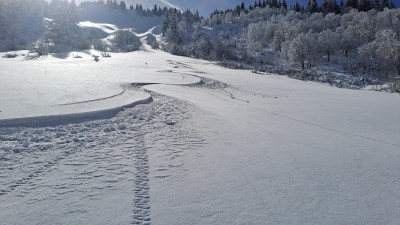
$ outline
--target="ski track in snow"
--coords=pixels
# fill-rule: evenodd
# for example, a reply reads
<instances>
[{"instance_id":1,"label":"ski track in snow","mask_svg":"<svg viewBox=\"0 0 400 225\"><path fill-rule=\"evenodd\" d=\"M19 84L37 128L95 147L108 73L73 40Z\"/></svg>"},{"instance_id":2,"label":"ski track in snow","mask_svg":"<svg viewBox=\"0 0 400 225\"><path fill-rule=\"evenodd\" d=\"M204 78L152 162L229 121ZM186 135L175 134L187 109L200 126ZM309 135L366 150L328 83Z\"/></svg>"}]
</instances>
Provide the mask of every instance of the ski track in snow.
<instances>
[{"instance_id":1,"label":"ski track in snow","mask_svg":"<svg viewBox=\"0 0 400 225\"><path fill-rule=\"evenodd\" d=\"M91 220L86 220L88 215L93 214L100 206L92 205L101 200L102 196L107 193L113 193L122 191L132 195L126 196L128 202L132 202L132 224L151 224L150 211L149 179L165 179L178 173L184 165L183 157L185 151L192 151L204 145L204 140L195 129L188 129L187 121L191 117L192 107L186 103L162 96L157 96L154 102L149 104L126 109L113 118L104 120L89 121L81 123L37 128L0 128L0 139L2 147L0 151L0 170L8 172L0 174L0 220L7 224L30 223L51 224L55 221L70 221L66 218L73 216L76 224L87 224ZM40 214L42 205L58 207L58 211L33 221L29 216L19 218L19 222L13 221L13 215L26 215L21 210L26 210L25 204L29 205L33 213ZM150 168L148 151L157 152L158 162ZM175 125L168 125L166 121L174 121ZM73 199L78 197L83 199Z\"/></svg>"},{"instance_id":2,"label":"ski track in snow","mask_svg":"<svg viewBox=\"0 0 400 225\"><path fill-rule=\"evenodd\" d=\"M56 221L62 224L148 224L162 221L166 224L174 224L181 219L180 214L190 213L188 217L197 216L199 221L226 221L231 218L217 219L218 214L232 216L231 222L240 211L234 211L218 199L210 201L208 194L223 195L221 189L207 190L197 199L190 198L200 193L188 193L189 198L174 205L174 192L185 191L185 183L191 168L186 161L193 162L193 157L210 154L205 137L210 138L211 149L223 159L215 164L233 168L226 177L206 176L204 180L231 181L232 189L239 188L241 196L230 196L221 199L240 202L244 200L243 207L253 207L237 217L241 219L260 213L254 220L258 222L268 217L271 224L289 224L291 217L287 220L287 213L298 213L307 211L295 210L297 193L309 193L292 191L290 182L293 176L315 176L328 184L335 178L319 176L325 169L312 161L314 168L307 165L309 161L302 159L303 155L290 152L299 158L286 165L289 175L279 172L288 160L272 155L270 148L259 154L256 150L265 148L262 136L267 132L266 139L275 144L283 145L283 155L301 142L289 133L278 130L274 132L262 128L254 137L249 135L245 145L232 146L234 150L228 148L232 137L226 137L227 141L213 148L212 137L223 138L230 133L224 129L233 121L221 123L217 115L218 126L209 128L207 122L198 124L194 118L202 109L187 102L148 91L154 100L145 104L118 110L110 117L93 120L86 118L69 123L35 127L0 127L0 171L5 171L0 174L0 221L5 224L52 224ZM158 81L129 84L123 87L137 90L146 85L162 84L158 87L201 90L205 103L211 95L213 105L223 103L240 112L255 112L246 115L268 115L274 118L269 121L275 129L286 124L273 124L275 119L290 124L289 129L298 126L312 128L307 130L317 130L314 135L320 132L336 136L345 141L353 138L397 148L396 140L391 140L343 127L321 123L309 117L298 117L290 112L266 107L257 104L278 103L290 98L290 91L281 92L259 89L224 80L230 84L206 77L209 73L184 60L166 60L169 66L155 72L172 73L183 79L187 76L199 78L202 82L179 85L184 87L165 85ZM262 169L272 169L276 173L261 171L261 178L251 170L242 157L258 161L242 153L248 152L262 156L269 155L279 161L268 161L274 168L261 164ZM342 193L329 186L324 189L313 189L313 200L324 201L330 197L321 193L325 191L328 195ZM305 142L311 150L321 148L320 143ZM357 151L347 159L353 163L359 161ZM283 179L273 183L273 174L283 174ZM114 96L76 103L94 102L125 94L121 93ZM283 198L283 204L288 203L282 210L273 208L281 203ZM294 188L302 190L310 186L303 184ZM241 123L242 117L234 117L234 123ZM172 194L164 199L157 199L164 194ZM210 210L204 210L208 203L213 204ZM263 121L246 120L255 124ZM347 176L339 170L338 176ZM305 170L303 175L295 171ZM315 140L305 135L306 140ZM179 187L175 190L167 190L172 187ZM302 217L294 214L293 219ZM244 129L253 124L245 124ZM204 61L203 65L213 64ZM167 223L171 216L176 217ZM167 212L161 216L159 211ZM318 154L324 151L312 151ZM319 209L318 204L313 210ZM323 161L327 158L320 156Z\"/></svg>"}]
</instances>

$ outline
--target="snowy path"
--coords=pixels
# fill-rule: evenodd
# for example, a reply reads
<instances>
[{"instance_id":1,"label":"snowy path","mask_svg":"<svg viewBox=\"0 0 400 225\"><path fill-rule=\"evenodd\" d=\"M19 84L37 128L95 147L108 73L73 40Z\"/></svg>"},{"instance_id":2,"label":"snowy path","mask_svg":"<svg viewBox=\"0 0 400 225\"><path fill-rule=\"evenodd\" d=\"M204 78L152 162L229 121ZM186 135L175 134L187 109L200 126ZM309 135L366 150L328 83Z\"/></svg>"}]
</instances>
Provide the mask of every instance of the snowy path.
<instances>
[{"instance_id":1,"label":"snowy path","mask_svg":"<svg viewBox=\"0 0 400 225\"><path fill-rule=\"evenodd\" d=\"M102 86L107 93L118 93L121 83L148 83L141 88L148 90L154 102L124 109L111 118L47 127L28 128L22 127L0 128L0 220L8 224L52 224L56 222L70 224L312 224L400 224L400 117L400 99L398 95L367 91L344 90L321 84L298 81L279 76L263 76L253 74L249 71L235 71L219 67L210 62L174 56L159 51L149 51L144 53L121 54L97 64L88 61L79 66L85 71L95 72L97 76L91 83L91 87ZM75 71L69 62L55 61L61 64L55 68ZM92 99L100 90L86 89L85 99ZM73 101L86 101L80 95L70 94ZM77 83L82 83L87 77L78 79Z\"/></svg>"}]
</instances>

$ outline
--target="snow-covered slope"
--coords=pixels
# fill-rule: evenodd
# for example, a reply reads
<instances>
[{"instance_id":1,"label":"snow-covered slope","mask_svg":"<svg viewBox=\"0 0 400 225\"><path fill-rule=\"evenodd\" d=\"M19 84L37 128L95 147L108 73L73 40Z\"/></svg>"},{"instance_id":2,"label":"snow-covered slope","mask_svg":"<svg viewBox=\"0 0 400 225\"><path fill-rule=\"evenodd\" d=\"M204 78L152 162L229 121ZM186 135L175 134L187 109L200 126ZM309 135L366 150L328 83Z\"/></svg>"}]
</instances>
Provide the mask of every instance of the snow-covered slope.
<instances>
[{"instance_id":1,"label":"snow-covered slope","mask_svg":"<svg viewBox=\"0 0 400 225\"><path fill-rule=\"evenodd\" d=\"M21 57L1 60L0 116L11 112L28 111L33 106L56 105L109 97L122 92L121 84L140 82L128 96L135 98L136 94L143 94L144 89L149 90L155 102L124 109L112 118L48 127L44 124L37 128L0 128L0 171L7 171L0 176L0 220L7 224L53 224L57 222L69 224L323 224L398 224L400 220L400 139L399 96L394 94L333 88L328 85L289 79L283 76L254 74L249 71L233 70L220 67L211 62L175 56L159 51L148 50L123 54L115 54L96 63L91 57L92 53L79 53L83 58L53 56L36 60L25 60ZM182 85L199 81L203 80L199 85ZM114 103L104 101L104 108ZM159 83L146 85L142 83Z\"/></svg>"},{"instance_id":2,"label":"snow-covered slope","mask_svg":"<svg viewBox=\"0 0 400 225\"><path fill-rule=\"evenodd\" d=\"M19 125L20 120L14 121L9 119L19 119L29 117L45 117L63 114L85 113L118 108L148 99L149 95L140 91L130 90L129 83L156 83L179 84L191 84L199 82L199 78L192 76L163 72L163 66L151 63L153 54L142 52L133 55L113 54L111 58L100 58L100 63L96 63L93 59L92 54L101 55L95 52L69 53L65 55L52 55L47 58L32 60L26 60L22 54L27 52L22 51L20 56L13 59L0 58L0 63L2 67L0 89L0 119L7 119L7 126L17 121ZM73 58L78 56L82 58Z\"/></svg>"},{"instance_id":3,"label":"snow-covered slope","mask_svg":"<svg viewBox=\"0 0 400 225\"><path fill-rule=\"evenodd\" d=\"M146 16L138 15L135 10L122 10L118 9L112 10L108 6L104 5L92 4L86 4L85 6L80 8L79 15L79 21L89 21L93 23L108 24L112 24L116 26L121 29L126 28L132 28L138 33L143 33L156 26L162 24L163 18L162 16ZM107 29L112 31L113 26Z\"/></svg>"},{"instance_id":4,"label":"snow-covered slope","mask_svg":"<svg viewBox=\"0 0 400 225\"><path fill-rule=\"evenodd\" d=\"M165 0L145 0L147 1L139 0L125 0L126 5L128 6L133 5L135 8L136 4L140 4L146 9L151 9L156 5L163 8L164 7L178 7L178 6L171 4L169 1ZM89 1L96 2L96 0L76 0L77 5L78 4ZM121 1L117 1L118 3ZM104 2L106 2L105 0Z\"/></svg>"}]
</instances>

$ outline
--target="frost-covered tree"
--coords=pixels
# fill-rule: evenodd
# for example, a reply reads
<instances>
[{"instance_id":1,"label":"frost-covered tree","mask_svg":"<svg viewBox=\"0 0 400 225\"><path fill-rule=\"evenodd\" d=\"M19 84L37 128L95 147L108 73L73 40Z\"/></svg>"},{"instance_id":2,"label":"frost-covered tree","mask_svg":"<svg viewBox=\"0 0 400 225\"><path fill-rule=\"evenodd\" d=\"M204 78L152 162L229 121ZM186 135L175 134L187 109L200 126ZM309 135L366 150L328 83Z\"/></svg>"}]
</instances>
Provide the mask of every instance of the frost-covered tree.
<instances>
[{"instance_id":1,"label":"frost-covered tree","mask_svg":"<svg viewBox=\"0 0 400 225\"><path fill-rule=\"evenodd\" d=\"M285 41L285 35L283 31L278 29L274 34L273 41L272 39L271 47L277 52L281 52L282 50L282 45Z\"/></svg>"},{"instance_id":2,"label":"frost-covered tree","mask_svg":"<svg viewBox=\"0 0 400 225\"><path fill-rule=\"evenodd\" d=\"M339 39L340 39L339 35L335 32L331 30L324 30L318 34L318 39L319 47L322 52L322 53L327 55L327 60L329 63L330 59L330 58L335 49L337 49L339 44Z\"/></svg>"},{"instance_id":3,"label":"frost-covered tree","mask_svg":"<svg viewBox=\"0 0 400 225\"><path fill-rule=\"evenodd\" d=\"M388 65L393 65L393 66L396 70L398 75L400 75L400 41L398 36L394 31L389 29L385 29L377 33L377 37L375 41L377 48L376 52L384 62Z\"/></svg>"},{"instance_id":4,"label":"frost-covered tree","mask_svg":"<svg viewBox=\"0 0 400 225\"><path fill-rule=\"evenodd\" d=\"M118 31L114 33L113 38L110 40L112 44L113 42L113 46L112 50L118 52L129 52L138 50L141 45L141 42L139 38L130 30L118 30Z\"/></svg>"},{"instance_id":5,"label":"frost-covered tree","mask_svg":"<svg viewBox=\"0 0 400 225\"><path fill-rule=\"evenodd\" d=\"M56 13L54 19L48 21L47 27L46 38L56 45L63 46L71 46L79 31L77 24L77 18L71 15L71 12L68 10L64 10L61 8L59 8Z\"/></svg>"},{"instance_id":6,"label":"frost-covered tree","mask_svg":"<svg viewBox=\"0 0 400 225\"><path fill-rule=\"evenodd\" d=\"M355 27L351 26L346 29L340 28L337 29L337 33L338 32L340 36L340 40L339 47L340 48L343 55L343 56L348 57L361 45L357 39L358 34L359 36L358 31Z\"/></svg>"},{"instance_id":7,"label":"frost-covered tree","mask_svg":"<svg viewBox=\"0 0 400 225\"><path fill-rule=\"evenodd\" d=\"M289 44L287 53L289 58L292 62L300 63L302 69L304 70L307 62L308 68L312 67L317 57L317 39L316 35L310 32L305 34L301 33L294 38Z\"/></svg>"},{"instance_id":8,"label":"frost-covered tree","mask_svg":"<svg viewBox=\"0 0 400 225\"><path fill-rule=\"evenodd\" d=\"M43 23L43 19L48 6L48 3L42 0L31 1L23 0L0 0L0 50L14 50L23 48L30 44L26 41L35 41L42 33Z\"/></svg>"},{"instance_id":9,"label":"frost-covered tree","mask_svg":"<svg viewBox=\"0 0 400 225\"><path fill-rule=\"evenodd\" d=\"M260 51L268 45L267 41L269 41L267 37L265 37L266 31L264 23L260 22L261 23L251 24L249 25L248 32L248 37L247 37L249 49L252 52L256 52Z\"/></svg>"},{"instance_id":10,"label":"frost-covered tree","mask_svg":"<svg viewBox=\"0 0 400 225\"><path fill-rule=\"evenodd\" d=\"M359 11L357 0L348 0L346 10L342 1L340 8L334 0L325 0L319 9L309 13L302 12L301 7L295 5L295 10L285 10L267 7L263 7L264 1L255 3L255 7L247 13L235 13L235 9L214 12L210 18L205 18L197 22L185 19L178 12L175 20L179 22L176 31L176 37L181 38L178 45L170 25L171 20L167 14L163 32L164 40L168 42L164 48L168 51L195 57L217 60L232 60L238 64L256 68L263 67L263 61L269 65L281 65L282 59L305 70L328 62L335 68L342 68L347 72L354 74L370 73L376 76L380 74L392 74L397 71L395 50L390 52L385 40L400 39L400 16L397 10L386 8L382 11L373 10ZM306 9L310 10L312 4L318 6L317 1L311 1ZM383 35L382 30L391 30L392 35ZM271 5L273 1L265 1L266 5ZM396 45L391 45L392 49L396 49ZM357 7L350 7L355 3ZM365 4L360 2L361 7Z\"/></svg>"},{"instance_id":11,"label":"frost-covered tree","mask_svg":"<svg viewBox=\"0 0 400 225\"><path fill-rule=\"evenodd\" d=\"M225 15L225 21L224 19L225 23L233 23L234 19L233 13L231 12L227 12Z\"/></svg>"},{"instance_id":12,"label":"frost-covered tree","mask_svg":"<svg viewBox=\"0 0 400 225\"><path fill-rule=\"evenodd\" d=\"M180 44L181 41L181 37L179 36L178 29L178 23L177 16L174 14L173 13L170 17L169 25L165 35L167 41L171 43L178 44Z\"/></svg>"},{"instance_id":13,"label":"frost-covered tree","mask_svg":"<svg viewBox=\"0 0 400 225\"><path fill-rule=\"evenodd\" d=\"M234 58L231 50L232 48L231 44L229 41L230 37L229 33L225 31L220 31L222 32L219 32L215 39L212 43L212 47L211 58L214 60L225 60Z\"/></svg>"},{"instance_id":14,"label":"frost-covered tree","mask_svg":"<svg viewBox=\"0 0 400 225\"><path fill-rule=\"evenodd\" d=\"M6 1L0 1L0 33L3 34L6 32L7 28L8 21L6 20L9 18L7 18L10 12L10 8Z\"/></svg>"},{"instance_id":15,"label":"frost-covered tree","mask_svg":"<svg viewBox=\"0 0 400 225\"><path fill-rule=\"evenodd\" d=\"M163 21L162 28L162 35L165 36L170 25L170 12L167 12L165 15L165 17Z\"/></svg>"}]
</instances>

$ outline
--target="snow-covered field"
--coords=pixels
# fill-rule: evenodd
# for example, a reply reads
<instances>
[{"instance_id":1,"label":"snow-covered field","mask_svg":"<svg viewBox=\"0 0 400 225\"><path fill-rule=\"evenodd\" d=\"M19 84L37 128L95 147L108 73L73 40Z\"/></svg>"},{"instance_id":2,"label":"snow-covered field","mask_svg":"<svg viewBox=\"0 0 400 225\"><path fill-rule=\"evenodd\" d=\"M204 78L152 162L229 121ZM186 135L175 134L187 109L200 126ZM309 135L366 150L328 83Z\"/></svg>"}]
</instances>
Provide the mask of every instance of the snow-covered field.
<instances>
[{"instance_id":1,"label":"snow-covered field","mask_svg":"<svg viewBox=\"0 0 400 225\"><path fill-rule=\"evenodd\" d=\"M115 54L96 63L91 56L96 52L79 52L80 58L74 58L70 55L53 55L46 58L27 60L22 56L12 59L0 58L0 222L7 224L267 224L400 224L400 96L395 94L334 88L328 85L291 79L284 76L254 74L250 71L232 70L220 67L211 62L175 56L147 48L143 51Z\"/></svg>"}]
</instances>

